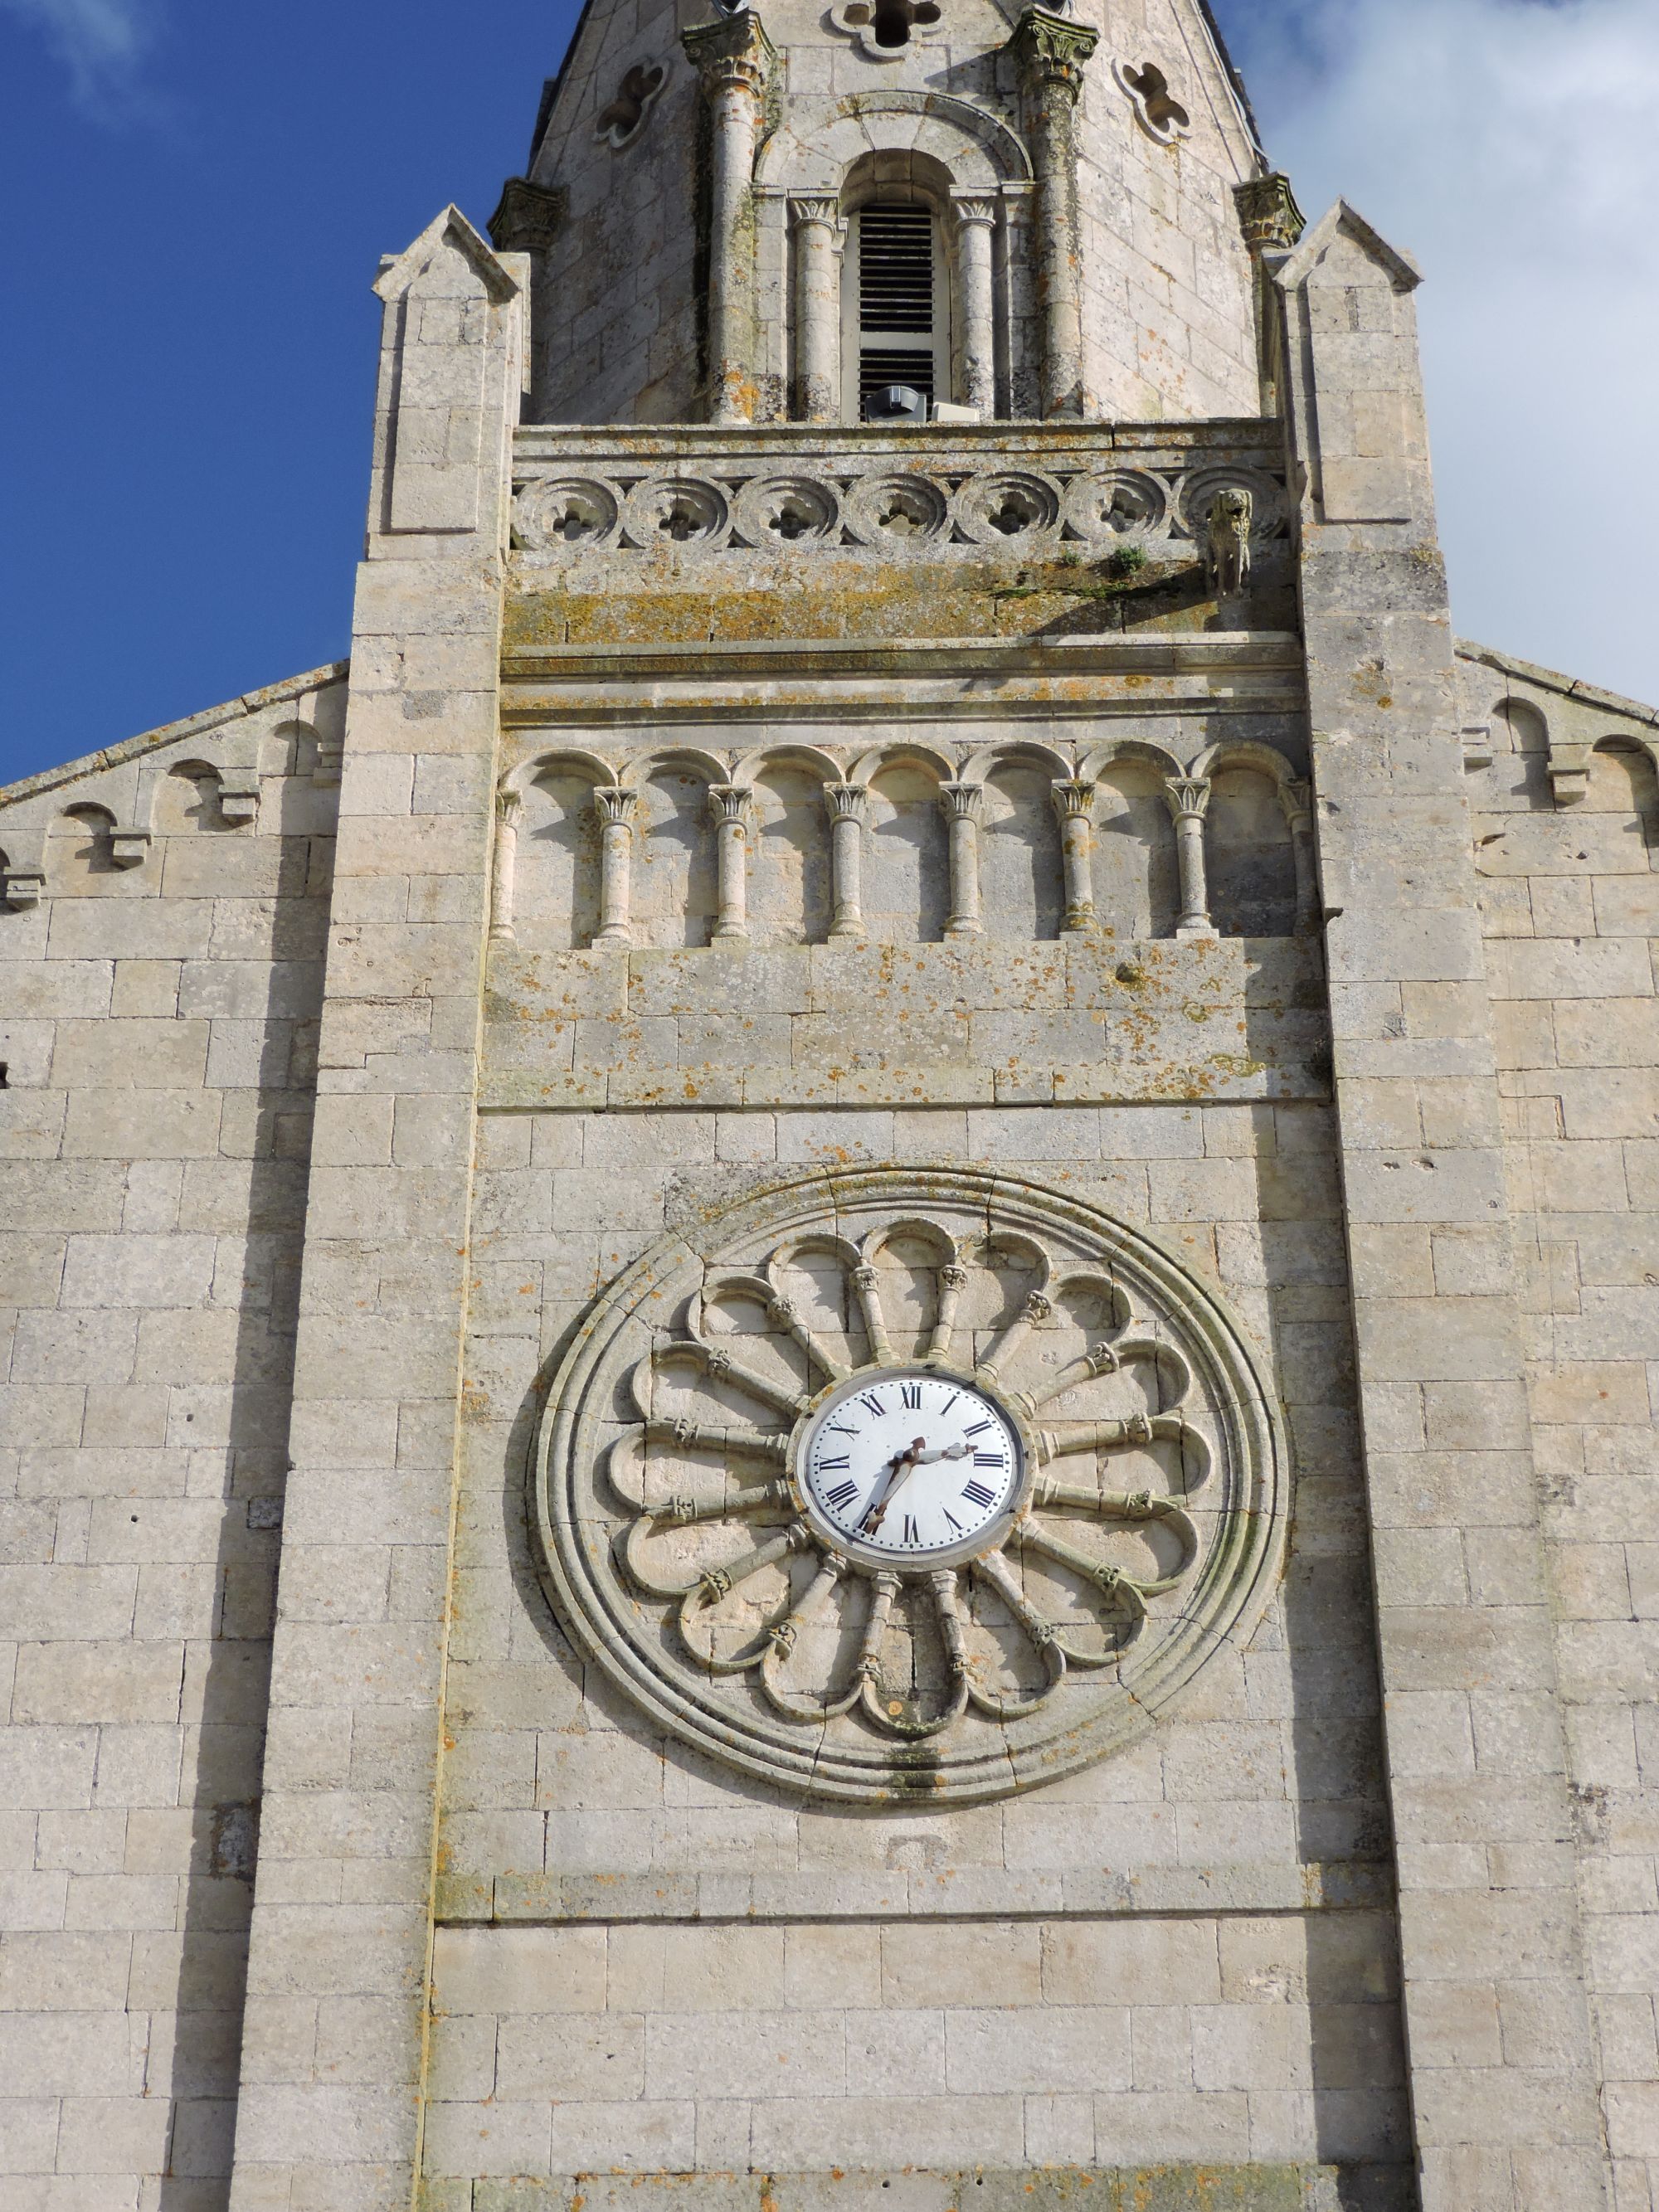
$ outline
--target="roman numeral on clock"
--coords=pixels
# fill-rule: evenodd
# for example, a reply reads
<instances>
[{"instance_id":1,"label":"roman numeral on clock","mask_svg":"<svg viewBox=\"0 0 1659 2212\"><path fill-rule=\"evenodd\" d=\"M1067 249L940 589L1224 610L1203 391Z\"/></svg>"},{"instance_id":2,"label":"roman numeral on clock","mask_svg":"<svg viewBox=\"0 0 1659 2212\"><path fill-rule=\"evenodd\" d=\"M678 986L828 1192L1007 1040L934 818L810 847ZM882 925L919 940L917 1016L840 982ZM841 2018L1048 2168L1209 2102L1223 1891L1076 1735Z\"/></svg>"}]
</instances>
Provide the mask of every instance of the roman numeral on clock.
<instances>
[{"instance_id":1,"label":"roman numeral on clock","mask_svg":"<svg viewBox=\"0 0 1659 2212\"><path fill-rule=\"evenodd\" d=\"M963 1534L963 1526L947 1508L943 1510L945 1518L953 1531Z\"/></svg>"},{"instance_id":2,"label":"roman numeral on clock","mask_svg":"<svg viewBox=\"0 0 1659 2212\"><path fill-rule=\"evenodd\" d=\"M963 1498L982 1510L988 1508L994 1502L996 1492L978 1480L970 1480L964 1487L963 1493Z\"/></svg>"},{"instance_id":3,"label":"roman numeral on clock","mask_svg":"<svg viewBox=\"0 0 1659 2212\"><path fill-rule=\"evenodd\" d=\"M901 1388L902 1403L904 1409L915 1411L920 1410L921 1399L921 1386L920 1382L902 1384Z\"/></svg>"},{"instance_id":4,"label":"roman numeral on clock","mask_svg":"<svg viewBox=\"0 0 1659 2212\"><path fill-rule=\"evenodd\" d=\"M840 1484L826 1494L825 1503L833 1510L841 1511L858 1495L858 1486L855 1481L848 1480Z\"/></svg>"},{"instance_id":5,"label":"roman numeral on clock","mask_svg":"<svg viewBox=\"0 0 1659 2212\"><path fill-rule=\"evenodd\" d=\"M903 1518L902 1541L908 1545L914 1545L921 1540L918 1524L914 1517L907 1515Z\"/></svg>"},{"instance_id":6,"label":"roman numeral on clock","mask_svg":"<svg viewBox=\"0 0 1659 2212\"><path fill-rule=\"evenodd\" d=\"M963 1432L965 1436L970 1438L986 1431L993 1425L988 1419L967 1426Z\"/></svg>"},{"instance_id":7,"label":"roman numeral on clock","mask_svg":"<svg viewBox=\"0 0 1659 2212\"><path fill-rule=\"evenodd\" d=\"M974 1455L975 1467L1002 1469L1006 1467L1006 1455L999 1452L980 1450Z\"/></svg>"},{"instance_id":8,"label":"roman numeral on clock","mask_svg":"<svg viewBox=\"0 0 1659 2212\"><path fill-rule=\"evenodd\" d=\"M850 1464L850 1455L823 1457L818 1463L818 1472L822 1474L847 1468Z\"/></svg>"},{"instance_id":9,"label":"roman numeral on clock","mask_svg":"<svg viewBox=\"0 0 1659 2212\"><path fill-rule=\"evenodd\" d=\"M884 1417L885 1408L881 1401L872 1392L862 1395L857 1401L878 1417Z\"/></svg>"}]
</instances>

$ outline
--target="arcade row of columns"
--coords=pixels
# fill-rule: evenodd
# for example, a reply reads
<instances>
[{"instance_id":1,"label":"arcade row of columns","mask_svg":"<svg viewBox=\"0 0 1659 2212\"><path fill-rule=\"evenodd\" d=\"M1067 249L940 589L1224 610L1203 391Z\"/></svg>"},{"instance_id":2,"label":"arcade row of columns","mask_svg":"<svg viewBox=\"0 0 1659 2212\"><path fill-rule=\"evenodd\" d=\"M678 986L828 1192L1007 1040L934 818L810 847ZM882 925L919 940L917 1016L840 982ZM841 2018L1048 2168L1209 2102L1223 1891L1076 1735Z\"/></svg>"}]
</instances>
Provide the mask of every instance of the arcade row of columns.
<instances>
[{"instance_id":1,"label":"arcade row of columns","mask_svg":"<svg viewBox=\"0 0 1659 2212\"><path fill-rule=\"evenodd\" d=\"M752 9L684 32L683 44L700 77L711 121L710 228L708 327L711 419L728 422L752 420L758 388L753 181L768 92L777 66L776 52ZM1081 414L1085 408L1074 118L1085 65L1098 41L1096 31L1036 5L1024 10L1007 48L1018 64L1035 193L1032 274L1042 335L1042 410L1044 416ZM840 207L834 194L809 194L789 202L795 249L795 366L798 411L811 422L838 419L841 410ZM993 235L997 218L997 199L966 192L954 198L957 324L962 334L960 399L991 417L995 408Z\"/></svg>"},{"instance_id":2,"label":"arcade row of columns","mask_svg":"<svg viewBox=\"0 0 1659 2212\"><path fill-rule=\"evenodd\" d=\"M631 787L599 786L592 794L601 828L600 911L595 945L631 945L631 868L639 792ZM986 790L979 783L948 782L939 786L939 802L948 825L950 910L944 934L950 939L983 934L979 839ZM1204 777L1167 778L1164 794L1175 825L1181 909L1175 934L1181 939L1208 939L1218 935L1209 913L1204 827L1212 787ZM747 786L710 785L709 807L717 837L717 915L710 935L716 943L745 940L748 851L753 817L753 793ZM867 934L861 909L863 849L870 791L866 786L844 783L823 787L831 830L832 940L862 939ZM1061 779L1050 790L1060 828L1065 886L1064 932L1087 932L1097 920L1092 884L1094 783L1085 779ZM517 831L524 805L520 793L500 793L493 863L490 936L496 942L513 942ZM1312 927L1316 895L1311 817L1304 785L1290 785L1284 793L1294 859L1297 931Z\"/></svg>"}]
</instances>

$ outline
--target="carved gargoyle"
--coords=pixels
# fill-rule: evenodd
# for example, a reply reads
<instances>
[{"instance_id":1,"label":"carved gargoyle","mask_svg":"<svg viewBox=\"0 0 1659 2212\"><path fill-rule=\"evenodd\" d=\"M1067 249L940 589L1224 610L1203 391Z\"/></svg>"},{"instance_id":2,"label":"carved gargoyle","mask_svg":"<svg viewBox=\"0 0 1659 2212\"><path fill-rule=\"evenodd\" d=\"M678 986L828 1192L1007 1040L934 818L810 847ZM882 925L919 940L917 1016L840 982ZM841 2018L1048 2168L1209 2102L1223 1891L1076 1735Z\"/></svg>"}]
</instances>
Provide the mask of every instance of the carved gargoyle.
<instances>
[{"instance_id":1,"label":"carved gargoyle","mask_svg":"<svg viewBox=\"0 0 1659 2212\"><path fill-rule=\"evenodd\" d=\"M1254 497L1247 488L1233 488L1219 491L1208 509L1205 554L1206 568L1219 599L1241 596L1249 584L1251 570L1251 534L1254 514Z\"/></svg>"},{"instance_id":2,"label":"carved gargoyle","mask_svg":"<svg viewBox=\"0 0 1659 2212\"><path fill-rule=\"evenodd\" d=\"M595 134L608 139L614 148L626 143L639 129L646 110L665 81L665 71L660 64L635 64L625 73L616 97L599 114L595 122Z\"/></svg>"}]
</instances>

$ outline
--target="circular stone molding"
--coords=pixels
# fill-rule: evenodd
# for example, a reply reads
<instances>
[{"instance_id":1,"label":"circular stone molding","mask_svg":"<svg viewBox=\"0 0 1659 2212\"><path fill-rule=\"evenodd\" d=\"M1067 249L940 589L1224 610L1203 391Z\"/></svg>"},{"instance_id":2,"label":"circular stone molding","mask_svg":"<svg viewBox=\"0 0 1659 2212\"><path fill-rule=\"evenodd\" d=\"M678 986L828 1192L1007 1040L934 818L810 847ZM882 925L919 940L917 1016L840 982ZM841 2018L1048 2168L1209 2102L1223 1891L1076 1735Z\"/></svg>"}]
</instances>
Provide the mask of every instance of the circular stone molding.
<instances>
[{"instance_id":1,"label":"circular stone molding","mask_svg":"<svg viewBox=\"0 0 1659 2212\"><path fill-rule=\"evenodd\" d=\"M1167 489L1158 478L1146 471L1119 471L1076 477L1064 488L1063 511L1065 522L1079 537L1092 544L1111 545L1157 535L1167 526L1169 499Z\"/></svg>"},{"instance_id":2,"label":"circular stone molding","mask_svg":"<svg viewBox=\"0 0 1659 2212\"><path fill-rule=\"evenodd\" d=\"M1289 1505L1285 1448L1254 1354L1223 1304L1145 1234L1082 1200L1018 1177L974 1170L871 1168L812 1172L737 1201L659 1241L597 1298L550 1383L532 1464L533 1515L549 1594L574 1643L661 1730L795 1796L883 1806L991 1800L1052 1780L1121 1749L1146 1733L1224 1641L1249 1637L1276 1583ZM906 1459L927 1460L927 1495L942 1498L945 1462L975 1480L973 1453L949 1448L950 1393L960 1384L973 1417L1017 1439L1012 1488L961 1544L907 1559L891 1519L867 1542L850 1513L823 1513L820 1413L846 1401L849 1382L874 1395L884 1416L919 1403L917 1440L886 1462L873 1502L902 1521ZM814 1492L803 1486L797 1461L815 1437Z\"/></svg>"},{"instance_id":3,"label":"circular stone molding","mask_svg":"<svg viewBox=\"0 0 1659 2212\"><path fill-rule=\"evenodd\" d=\"M833 541L840 531L840 505L833 487L804 477L783 476L753 480L741 487L733 502L733 520L744 542L761 550L785 549L805 540L814 542Z\"/></svg>"},{"instance_id":4,"label":"circular stone molding","mask_svg":"<svg viewBox=\"0 0 1659 2212\"><path fill-rule=\"evenodd\" d=\"M945 492L930 478L912 474L878 474L855 480L846 495L846 514L854 537L860 543L895 550L938 538L948 528L949 502Z\"/></svg>"},{"instance_id":5,"label":"circular stone molding","mask_svg":"<svg viewBox=\"0 0 1659 2212\"><path fill-rule=\"evenodd\" d=\"M727 505L722 492L712 484L698 480L678 477L648 480L636 484L628 495L624 509L624 527L632 543L641 549L673 548L687 544L706 545L722 541L730 524Z\"/></svg>"},{"instance_id":6,"label":"circular stone molding","mask_svg":"<svg viewBox=\"0 0 1659 2212\"><path fill-rule=\"evenodd\" d=\"M1060 518L1060 497L1058 484L1030 471L1005 471L971 477L959 488L951 503L953 519L969 541L982 546L1002 547L1052 530Z\"/></svg>"},{"instance_id":7,"label":"circular stone molding","mask_svg":"<svg viewBox=\"0 0 1659 2212\"><path fill-rule=\"evenodd\" d=\"M577 543L591 548L611 542L621 513L614 489L597 477L556 477L536 482L520 491L514 502L513 526L515 541L528 550L547 550Z\"/></svg>"}]
</instances>

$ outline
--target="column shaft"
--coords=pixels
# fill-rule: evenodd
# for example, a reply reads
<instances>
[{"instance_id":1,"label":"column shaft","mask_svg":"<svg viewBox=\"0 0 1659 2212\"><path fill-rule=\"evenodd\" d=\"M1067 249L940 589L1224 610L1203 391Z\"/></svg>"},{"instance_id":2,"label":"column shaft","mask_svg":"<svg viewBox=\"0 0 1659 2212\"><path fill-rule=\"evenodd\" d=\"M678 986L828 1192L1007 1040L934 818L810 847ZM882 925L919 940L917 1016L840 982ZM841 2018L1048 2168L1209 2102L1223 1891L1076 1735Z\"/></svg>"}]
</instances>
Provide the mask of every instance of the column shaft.
<instances>
[{"instance_id":1,"label":"column shaft","mask_svg":"<svg viewBox=\"0 0 1659 2212\"><path fill-rule=\"evenodd\" d=\"M864 825L869 794L864 786L826 785L823 796L830 818L833 915L830 933L830 939L862 938L866 933L861 908L861 866Z\"/></svg>"},{"instance_id":2,"label":"column shaft","mask_svg":"<svg viewBox=\"0 0 1659 2212\"><path fill-rule=\"evenodd\" d=\"M1176 931L1177 938L1212 939L1217 933L1208 912L1204 824L1212 787L1203 779L1176 778L1166 782L1165 796L1176 829L1182 909Z\"/></svg>"},{"instance_id":3,"label":"column shaft","mask_svg":"<svg viewBox=\"0 0 1659 2212\"><path fill-rule=\"evenodd\" d=\"M808 422L830 422L839 419L841 386L840 272L837 204L832 197L792 199L795 245L795 302L796 416Z\"/></svg>"},{"instance_id":4,"label":"column shaft","mask_svg":"<svg viewBox=\"0 0 1659 2212\"><path fill-rule=\"evenodd\" d=\"M1042 416L1082 415L1085 407L1081 320L1074 114L1082 86L1082 71L1098 40L1096 31L1034 6L1025 10L1010 44L1019 63L1024 83L1027 126L1036 185L1035 253L1036 288L1043 336L1041 392Z\"/></svg>"},{"instance_id":5,"label":"column shaft","mask_svg":"<svg viewBox=\"0 0 1659 2212\"><path fill-rule=\"evenodd\" d=\"M1091 867L1094 783L1080 780L1061 780L1053 787L1052 797L1060 823L1065 881L1066 905L1063 928L1069 933L1091 927L1095 919Z\"/></svg>"},{"instance_id":6,"label":"column shaft","mask_svg":"<svg viewBox=\"0 0 1659 2212\"><path fill-rule=\"evenodd\" d=\"M752 420L756 404L753 172L762 101L769 71L776 56L757 16L748 9L683 33L683 45L699 72L711 114L710 250L708 297L708 379L711 420L728 422Z\"/></svg>"},{"instance_id":7,"label":"column shaft","mask_svg":"<svg viewBox=\"0 0 1659 2212\"><path fill-rule=\"evenodd\" d=\"M957 305L962 334L960 402L978 408L984 419L992 419L996 413L994 312L992 253L997 203L988 198L965 198L956 202Z\"/></svg>"},{"instance_id":8,"label":"column shaft","mask_svg":"<svg viewBox=\"0 0 1659 2212\"><path fill-rule=\"evenodd\" d=\"M630 788L597 786L593 798L601 819L600 925L593 940L596 945L630 945L632 939L630 914L633 820L639 794Z\"/></svg>"},{"instance_id":9,"label":"column shaft","mask_svg":"<svg viewBox=\"0 0 1659 2212\"><path fill-rule=\"evenodd\" d=\"M744 939L747 937L746 903L747 837L750 797L746 788L728 785L710 786L710 807L718 837L717 864L718 915L711 934L714 940Z\"/></svg>"},{"instance_id":10,"label":"column shaft","mask_svg":"<svg viewBox=\"0 0 1659 2212\"><path fill-rule=\"evenodd\" d=\"M491 859L491 916L489 936L492 942L514 943L514 913L516 862L517 828L524 808L520 793L503 790L497 794L495 830Z\"/></svg>"},{"instance_id":11,"label":"column shaft","mask_svg":"<svg viewBox=\"0 0 1659 2212\"><path fill-rule=\"evenodd\" d=\"M940 803L949 825L950 911L945 933L948 938L983 934L979 863L979 824L983 805L982 786L948 782L940 786Z\"/></svg>"}]
</instances>

